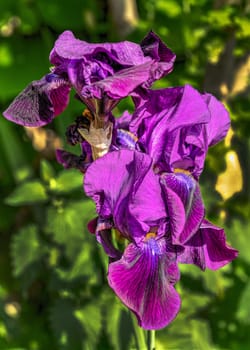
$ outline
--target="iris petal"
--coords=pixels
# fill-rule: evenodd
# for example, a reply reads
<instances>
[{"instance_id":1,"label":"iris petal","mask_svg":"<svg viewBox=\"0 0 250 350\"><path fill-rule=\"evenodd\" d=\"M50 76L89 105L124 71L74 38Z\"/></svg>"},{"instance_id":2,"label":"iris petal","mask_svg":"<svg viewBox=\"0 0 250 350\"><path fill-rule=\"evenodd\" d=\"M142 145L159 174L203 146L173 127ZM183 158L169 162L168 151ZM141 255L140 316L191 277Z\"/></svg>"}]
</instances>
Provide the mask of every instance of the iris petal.
<instances>
[{"instance_id":1,"label":"iris petal","mask_svg":"<svg viewBox=\"0 0 250 350\"><path fill-rule=\"evenodd\" d=\"M131 244L127 247L122 258L118 261L114 262L109 265L108 279L110 285L124 304L136 314L140 326L146 329L159 329L164 327L170 323L176 316L180 307L180 298L173 285L179 278L179 272L176 264L168 259L164 238L158 241L152 238L145 242L143 242L138 246Z\"/></svg>"},{"instance_id":2,"label":"iris petal","mask_svg":"<svg viewBox=\"0 0 250 350\"><path fill-rule=\"evenodd\" d=\"M48 74L48 75L39 80L32 82L15 98L8 108L3 114L6 119L21 125L31 127L37 127L45 125L51 122L55 116L62 112L66 107L69 101L69 96L70 88L67 81L58 78L53 74Z\"/></svg>"},{"instance_id":3,"label":"iris petal","mask_svg":"<svg viewBox=\"0 0 250 350\"><path fill-rule=\"evenodd\" d=\"M183 244L191 238L197 231L203 219L205 214L205 210L202 199L198 183L192 176L184 173L180 173L168 174L164 174L162 177L162 181L164 181L167 187L176 193L180 200L185 211L185 224L182 231L179 236L174 237L173 243L178 244ZM176 203L170 200L168 205L172 208L172 216L173 218L177 215L173 211L174 207L177 212L182 210L181 206L175 198Z\"/></svg>"},{"instance_id":4,"label":"iris petal","mask_svg":"<svg viewBox=\"0 0 250 350\"><path fill-rule=\"evenodd\" d=\"M226 243L225 233L223 229L216 226L206 220L204 220L199 230L185 245L185 249L183 254L179 255L178 260L181 263L194 264L198 266L203 270L207 268L214 270L218 269L230 262L238 256L238 252Z\"/></svg>"},{"instance_id":5,"label":"iris petal","mask_svg":"<svg viewBox=\"0 0 250 350\"><path fill-rule=\"evenodd\" d=\"M109 153L93 162L89 167L85 175L84 183L85 193L95 201L98 214L104 218L108 218L113 217L115 227L126 237L133 240L140 241L150 229L150 226L158 226L159 222L167 216L161 192L160 184L151 167L151 159L148 155L138 152L130 150L121 150Z\"/></svg>"}]
</instances>

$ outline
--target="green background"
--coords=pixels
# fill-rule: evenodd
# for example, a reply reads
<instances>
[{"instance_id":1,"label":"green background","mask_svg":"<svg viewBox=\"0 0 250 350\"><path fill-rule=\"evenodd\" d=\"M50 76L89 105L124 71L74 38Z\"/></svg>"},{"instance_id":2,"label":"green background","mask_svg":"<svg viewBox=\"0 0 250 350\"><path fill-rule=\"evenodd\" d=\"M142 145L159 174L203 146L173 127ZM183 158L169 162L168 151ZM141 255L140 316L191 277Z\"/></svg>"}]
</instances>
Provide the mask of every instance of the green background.
<instances>
[{"instance_id":1,"label":"green background","mask_svg":"<svg viewBox=\"0 0 250 350\"><path fill-rule=\"evenodd\" d=\"M176 287L182 298L182 308L175 321L156 335L156 350L245 350L250 348L250 226L249 222L250 210L250 104L249 91L250 63L250 2L241 0L177 0L139 0L135 1L75 0L0 0L0 106L2 112L13 99L29 82L40 78L49 71L49 53L57 37L63 30L71 29L78 38L91 42L131 40L139 43L149 30L153 29L177 55L174 71L168 77L156 83L155 87L182 85L188 83L201 91L211 92L225 103L231 114L232 127L227 138L209 151L204 172L200 181L208 219L225 228L228 242L239 250L239 258L219 271L201 271L193 266L181 266L181 280ZM86 223L96 215L93 203L85 197L82 188L82 175L72 170L65 171L55 160L55 149L60 146L70 149L65 143L65 128L82 112L82 106L72 98L68 109L50 125L40 129L25 129L0 117L0 350L82 350L103 349L124 350L137 348L131 316L108 287L106 278L107 258L93 236L86 231ZM131 100L127 99L119 104L115 111L117 117L125 108L132 110ZM128 6L134 2L134 9Z\"/></svg>"}]
</instances>

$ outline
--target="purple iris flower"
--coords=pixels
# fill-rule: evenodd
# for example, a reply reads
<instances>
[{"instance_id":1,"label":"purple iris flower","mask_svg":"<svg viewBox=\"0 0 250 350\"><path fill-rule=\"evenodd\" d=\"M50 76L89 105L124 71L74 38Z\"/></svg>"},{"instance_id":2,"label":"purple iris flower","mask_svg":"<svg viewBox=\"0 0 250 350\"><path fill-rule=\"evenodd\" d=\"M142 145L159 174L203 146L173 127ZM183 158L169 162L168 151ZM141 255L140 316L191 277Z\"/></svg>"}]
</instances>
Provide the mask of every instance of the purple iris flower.
<instances>
[{"instance_id":1,"label":"purple iris flower","mask_svg":"<svg viewBox=\"0 0 250 350\"><path fill-rule=\"evenodd\" d=\"M223 104L210 94L202 94L188 84L182 87L167 88L158 90L143 90L143 94L137 96L134 99L136 106L134 114L129 117L127 112L118 120L118 124L126 128L138 138L137 148L149 154L153 159L154 165L158 172L174 172L175 168L189 171L197 180L204 167L204 163L209 146L214 145L225 137L230 125L229 115Z\"/></svg>"},{"instance_id":2,"label":"purple iris flower","mask_svg":"<svg viewBox=\"0 0 250 350\"><path fill-rule=\"evenodd\" d=\"M153 160L154 171L161 175L161 183L173 191L173 195L169 195L168 204L169 212L174 213L178 209L177 200L184 206L186 215L184 230L180 235L172 234L173 244L184 244L196 233L205 216L205 210L201 196L198 180L203 168L208 148L221 140L226 134L230 125L228 113L222 103L210 94L201 94L189 85L181 87L169 88L157 90L142 90L134 99L136 106L134 114L130 115L126 112L118 121L118 125L128 130L138 138L135 148L148 154Z\"/></svg>"},{"instance_id":3,"label":"purple iris flower","mask_svg":"<svg viewBox=\"0 0 250 350\"><path fill-rule=\"evenodd\" d=\"M98 241L103 245L106 252L111 258L108 271L108 280L111 287L125 305L135 313L141 326L146 329L156 329L163 328L174 319L180 308L180 297L173 287L179 278L179 274L176 257L177 253L171 243L170 234L168 228L168 216L166 211L165 200L162 193L159 179L152 170L152 160L148 155L130 150L122 150L108 153L103 157L98 159L89 166L84 179L84 187L86 194L94 200L99 217L96 231ZM110 237L112 227L119 231L121 236L127 239L128 243L123 254L116 250L112 245ZM95 176L101 172L102 176Z\"/></svg>"},{"instance_id":4,"label":"purple iris flower","mask_svg":"<svg viewBox=\"0 0 250 350\"><path fill-rule=\"evenodd\" d=\"M8 119L18 124L31 127L45 125L51 122L53 118L65 109L69 101L69 94L72 87L75 91L77 98L83 102L102 126L110 119L110 112L119 101L131 93L140 86L150 86L152 82L167 74L172 70L175 57L171 50L167 48L157 35L151 32L147 35L140 45L127 41L115 43L93 44L75 38L72 32L66 30L58 38L50 54L50 61L53 65L51 72L40 79L29 84L15 99L3 114Z\"/></svg>"},{"instance_id":5,"label":"purple iris flower","mask_svg":"<svg viewBox=\"0 0 250 350\"><path fill-rule=\"evenodd\" d=\"M196 227L191 238L181 239L187 223L193 227L193 221L188 217L187 212L194 203L188 197L189 192L185 188L188 179L183 180L182 196L179 189L176 193L173 183L173 179L169 179L170 174L159 175L154 173L152 158L148 155L139 151L123 149L111 152L93 162L87 169L84 180L85 193L95 201L98 218L93 220L89 224L90 231L95 234L110 259L108 274L109 284L124 304L136 314L140 326L146 329L160 329L169 324L176 316L180 307L180 298L173 286L179 279L178 263L189 263L198 265L202 269L208 268L215 269L220 267L231 261L237 256L237 252L226 244L224 231L206 221L204 221ZM112 242L112 232L114 228L128 243L124 251L120 251ZM189 185L195 193L193 179L189 178ZM200 203L197 201L195 211ZM101 172L102 176L95 176Z\"/></svg>"}]
</instances>

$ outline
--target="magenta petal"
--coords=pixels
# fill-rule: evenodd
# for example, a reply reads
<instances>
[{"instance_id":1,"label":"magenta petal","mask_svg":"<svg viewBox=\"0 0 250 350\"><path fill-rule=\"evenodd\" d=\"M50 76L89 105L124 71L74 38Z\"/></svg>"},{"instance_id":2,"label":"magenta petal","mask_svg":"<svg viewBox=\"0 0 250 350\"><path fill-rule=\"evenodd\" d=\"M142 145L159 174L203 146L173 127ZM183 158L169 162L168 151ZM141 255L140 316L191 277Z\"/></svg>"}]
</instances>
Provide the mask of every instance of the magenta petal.
<instances>
[{"instance_id":1,"label":"magenta petal","mask_svg":"<svg viewBox=\"0 0 250 350\"><path fill-rule=\"evenodd\" d=\"M208 145L210 146L214 145L223 139L226 135L230 126L230 121L229 114L224 105L213 96L210 94L204 94L203 97L206 102L211 115L211 118L208 124L206 124L207 133L208 139Z\"/></svg>"},{"instance_id":2,"label":"magenta petal","mask_svg":"<svg viewBox=\"0 0 250 350\"><path fill-rule=\"evenodd\" d=\"M123 65L129 66L134 65L140 64L146 61L148 59L144 55L140 45L132 42L126 41L115 43L89 43L85 41L75 38L74 34L70 31L64 31L58 38L52 51L51 50L50 59L51 63L58 64L58 59L80 59L84 57L87 57L91 59L95 58L96 59L102 54L106 54L111 60Z\"/></svg>"},{"instance_id":3,"label":"magenta petal","mask_svg":"<svg viewBox=\"0 0 250 350\"><path fill-rule=\"evenodd\" d=\"M152 70L156 68L157 64L149 61L143 64L128 68L120 71L111 76L90 85L85 85L81 92L81 93L84 98L95 98L100 99L106 94L113 99L120 99L127 96L129 94L137 87L149 79Z\"/></svg>"},{"instance_id":4,"label":"magenta petal","mask_svg":"<svg viewBox=\"0 0 250 350\"><path fill-rule=\"evenodd\" d=\"M195 264L204 270L207 268L214 270L218 269L227 264L237 257L238 253L235 249L231 247L226 243L226 239L224 230L214 225L206 220L204 220L199 230L185 245L185 249L183 254L179 255L178 260L180 263Z\"/></svg>"},{"instance_id":5,"label":"magenta petal","mask_svg":"<svg viewBox=\"0 0 250 350\"><path fill-rule=\"evenodd\" d=\"M163 190L164 195L165 193L165 197L166 205L168 210L170 227L171 232L171 236L173 244L179 244L180 236L184 228L185 224L185 219L186 219L184 206L180 198L174 191L167 187L162 179L161 178L161 183L165 185L162 186Z\"/></svg>"},{"instance_id":6,"label":"magenta petal","mask_svg":"<svg viewBox=\"0 0 250 350\"><path fill-rule=\"evenodd\" d=\"M162 219L166 218L165 206L161 194L161 189L158 178L155 175L151 167L151 158L147 155L140 152L125 150L121 150L108 153L91 164L88 169L85 176L84 183L85 193L95 201L98 214L104 218L113 218L115 226L122 234L131 239L140 240L149 231L151 226L157 226Z\"/></svg>"},{"instance_id":7,"label":"magenta petal","mask_svg":"<svg viewBox=\"0 0 250 350\"><path fill-rule=\"evenodd\" d=\"M146 329L159 329L168 325L176 316L179 310L181 302L178 294L172 285L179 279L179 272L176 264L168 259L164 238L158 241L152 238L146 242L139 245L129 244L123 256L120 260L109 265L108 279L111 287L124 304L136 314L140 326Z\"/></svg>"},{"instance_id":8,"label":"magenta petal","mask_svg":"<svg viewBox=\"0 0 250 350\"><path fill-rule=\"evenodd\" d=\"M185 210L185 224L182 231L178 237L173 237L173 244L183 244L189 240L197 231L203 219L205 214L205 210L202 199L198 183L191 175L186 174L179 172L181 173L167 174L162 175L162 181L165 181L167 187L173 191L174 191L181 201L182 205L181 206L175 198L176 203L173 203L172 196L168 201L170 208L174 208L177 212L179 216L183 206ZM177 215L172 213L173 217ZM173 209L171 210L173 213Z\"/></svg>"}]
</instances>

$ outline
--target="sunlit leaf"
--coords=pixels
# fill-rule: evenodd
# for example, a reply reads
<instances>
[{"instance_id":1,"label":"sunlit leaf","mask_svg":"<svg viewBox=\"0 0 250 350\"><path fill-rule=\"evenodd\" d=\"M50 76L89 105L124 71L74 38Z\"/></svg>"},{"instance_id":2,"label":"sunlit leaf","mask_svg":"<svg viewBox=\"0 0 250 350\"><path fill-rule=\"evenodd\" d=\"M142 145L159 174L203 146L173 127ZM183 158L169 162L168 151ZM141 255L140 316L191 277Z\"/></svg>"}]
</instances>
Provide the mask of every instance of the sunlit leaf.
<instances>
[{"instance_id":1,"label":"sunlit leaf","mask_svg":"<svg viewBox=\"0 0 250 350\"><path fill-rule=\"evenodd\" d=\"M47 218L46 225L45 229L48 234L52 235L54 240L58 243L64 245L67 254L72 260L83 249L84 239L85 241L84 235L90 235L87 231L87 222L95 216L94 211L94 205L92 201L83 199L82 201L70 202L62 206L48 208Z\"/></svg>"},{"instance_id":2,"label":"sunlit leaf","mask_svg":"<svg viewBox=\"0 0 250 350\"><path fill-rule=\"evenodd\" d=\"M83 192L83 175L78 171L74 169L70 169L62 171L55 180L54 191L55 191L59 193L66 193L71 192L78 189L78 190Z\"/></svg>"},{"instance_id":3,"label":"sunlit leaf","mask_svg":"<svg viewBox=\"0 0 250 350\"><path fill-rule=\"evenodd\" d=\"M43 202L47 201L48 198L44 187L39 180L33 180L32 181L26 182L21 184L17 187L14 190L5 200L5 203L9 205L16 206L27 204L43 203Z\"/></svg>"},{"instance_id":4,"label":"sunlit leaf","mask_svg":"<svg viewBox=\"0 0 250 350\"><path fill-rule=\"evenodd\" d=\"M13 267L13 271L14 275L18 276L22 274L28 266L37 262L41 260L44 255L45 251L39 239L37 227L33 225L23 227L18 233L13 236L11 247L11 254Z\"/></svg>"},{"instance_id":5,"label":"sunlit leaf","mask_svg":"<svg viewBox=\"0 0 250 350\"><path fill-rule=\"evenodd\" d=\"M239 303L239 305L236 316L238 320L245 324L249 325L250 323L250 283L248 282L241 296Z\"/></svg>"},{"instance_id":6,"label":"sunlit leaf","mask_svg":"<svg viewBox=\"0 0 250 350\"><path fill-rule=\"evenodd\" d=\"M55 172L51 164L51 163L44 159L42 159L40 165L40 170L41 178L44 182L49 183L51 179L53 179L55 175Z\"/></svg>"}]
</instances>

